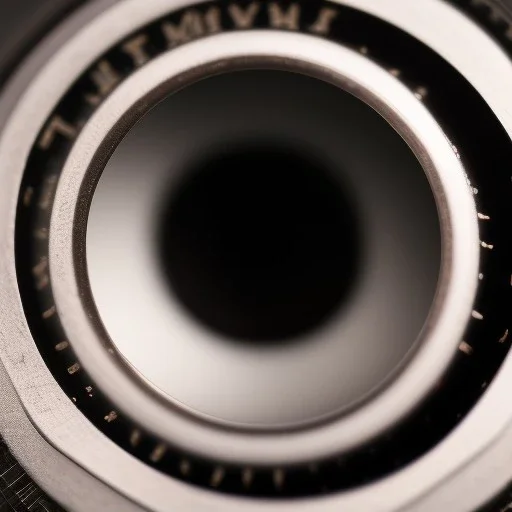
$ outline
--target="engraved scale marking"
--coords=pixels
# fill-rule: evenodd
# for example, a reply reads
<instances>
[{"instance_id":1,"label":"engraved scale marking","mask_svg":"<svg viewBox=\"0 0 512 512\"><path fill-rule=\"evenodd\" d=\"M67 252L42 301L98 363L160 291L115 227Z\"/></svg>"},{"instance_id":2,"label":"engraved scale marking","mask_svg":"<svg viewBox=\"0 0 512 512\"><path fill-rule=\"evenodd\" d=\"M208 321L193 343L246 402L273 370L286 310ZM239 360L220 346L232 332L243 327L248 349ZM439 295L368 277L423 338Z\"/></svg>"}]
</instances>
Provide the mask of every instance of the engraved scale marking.
<instances>
[{"instance_id":1,"label":"engraved scale marking","mask_svg":"<svg viewBox=\"0 0 512 512\"><path fill-rule=\"evenodd\" d=\"M189 476L191 469L191 465L188 459L182 459L180 462L180 471L183 476Z\"/></svg>"},{"instance_id":2,"label":"engraved scale marking","mask_svg":"<svg viewBox=\"0 0 512 512\"><path fill-rule=\"evenodd\" d=\"M121 82L122 78L118 71L114 68L110 62L104 59L99 62L94 70L90 74L90 78L96 87L97 91L95 94L86 94L85 98L88 103L93 106L99 105L108 94L113 91L116 86Z\"/></svg>"},{"instance_id":3,"label":"engraved scale marking","mask_svg":"<svg viewBox=\"0 0 512 512\"><path fill-rule=\"evenodd\" d=\"M52 204L54 196L56 191L58 180L58 175L49 175L44 181L40 198L38 202L38 206L41 210L48 211Z\"/></svg>"},{"instance_id":4,"label":"engraved scale marking","mask_svg":"<svg viewBox=\"0 0 512 512\"><path fill-rule=\"evenodd\" d=\"M31 204L34 193L34 188L30 185L25 191L23 197L23 205L28 208Z\"/></svg>"},{"instance_id":5,"label":"engraved scale marking","mask_svg":"<svg viewBox=\"0 0 512 512\"><path fill-rule=\"evenodd\" d=\"M471 315L472 315L473 318L479 320L483 320L484 318L484 316L479 312L475 310L473 310Z\"/></svg>"},{"instance_id":6,"label":"engraved scale marking","mask_svg":"<svg viewBox=\"0 0 512 512\"><path fill-rule=\"evenodd\" d=\"M162 460L167 451L167 448L165 444L161 443L156 446L152 452L151 451L150 458L151 462L156 463L157 463Z\"/></svg>"},{"instance_id":7,"label":"engraved scale marking","mask_svg":"<svg viewBox=\"0 0 512 512\"><path fill-rule=\"evenodd\" d=\"M69 348L70 345L68 341L62 341L55 346L55 350L58 352L61 352Z\"/></svg>"},{"instance_id":8,"label":"engraved scale marking","mask_svg":"<svg viewBox=\"0 0 512 512\"><path fill-rule=\"evenodd\" d=\"M420 86L414 90L414 94L416 98L420 100L424 100L428 94L428 90L426 87Z\"/></svg>"},{"instance_id":9,"label":"engraved scale marking","mask_svg":"<svg viewBox=\"0 0 512 512\"><path fill-rule=\"evenodd\" d=\"M142 436L141 432L137 429L133 429L130 435L130 442L131 446L136 447L138 446L141 440Z\"/></svg>"},{"instance_id":10,"label":"engraved scale marking","mask_svg":"<svg viewBox=\"0 0 512 512\"><path fill-rule=\"evenodd\" d=\"M57 135L59 135L71 141L75 139L78 133L78 131L76 127L65 120L59 115L55 115L49 122L46 128L43 132L38 143L39 148L43 150L48 150L52 145Z\"/></svg>"},{"instance_id":11,"label":"engraved scale marking","mask_svg":"<svg viewBox=\"0 0 512 512\"><path fill-rule=\"evenodd\" d=\"M474 349L468 343L464 341L462 341L459 346L459 350L464 353L468 355L470 355L472 354Z\"/></svg>"},{"instance_id":12,"label":"engraved scale marking","mask_svg":"<svg viewBox=\"0 0 512 512\"><path fill-rule=\"evenodd\" d=\"M134 37L122 45L123 51L131 57L134 63L137 68L142 66L150 60L151 58L145 48L149 41L149 37L145 34L141 34Z\"/></svg>"},{"instance_id":13,"label":"engraved scale marking","mask_svg":"<svg viewBox=\"0 0 512 512\"><path fill-rule=\"evenodd\" d=\"M32 269L32 273L35 279L35 286L38 291L42 290L48 286L49 284L48 261L47 257L44 256L40 258L40 262L35 265Z\"/></svg>"},{"instance_id":14,"label":"engraved scale marking","mask_svg":"<svg viewBox=\"0 0 512 512\"><path fill-rule=\"evenodd\" d=\"M210 481L210 485L213 487L217 487L221 484L223 480L225 475L225 471L223 467L221 466L217 466L214 470L211 477Z\"/></svg>"},{"instance_id":15,"label":"engraved scale marking","mask_svg":"<svg viewBox=\"0 0 512 512\"><path fill-rule=\"evenodd\" d=\"M315 34L320 35L328 35L330 32L332 24L339 15L339 11L337 9L329 7L325 7L321 9L321 10L315 23L310 27L310 31Z\"/></svg>"},{"instance_id":16,"label":"engraved scale marking","mask_svg":"<svg viewBox=\"0 0 512 512\"><path fill-rule=\"evenodd\" d=\"M79 363L76 363L66 369L70 375L73 375L78 372L81 368Z\"/></svg>"},{"instance_id":17,"label":"engraved scale marking","mask_svg":"<svg viewBox=\"0 0 512 512\"><path fill-rule=\"evenodd\" d=\"M47 240L48 238L48 233L49 235L48 228L43 227L34 231L34 237L39 240Z\"/></svg>"},{"instance_id":18,"label":"engraved scale marking","mask_svg":"<svg viewBox=\"0 0 512 512\"><path fill-rule=\"evenodd\" d=\"M245 488L249 488L252 484L253 480L253 475L254 477L253 470L250 468L244 468L242 472L242 482Z\"/></svg>"},{"instance_id":19,"label":"engraved scale marking","mask_svg":"<svg viewBox=\"0 0 512 512\"><path fill-rule=\"evenodd\" d=\"M283 488L285 479L285 474L284 470L280 469L275 469L273 473L273 479L274 485L276 489L281 490Z\"/></svg>"},{"instance_id":20,"label":"engraved scale marking","mask_svg":"<svg viewBox=\"0 0 512 512\"><path fill-rule=\"evenodd\" d=\"M56 314L56 306L54 305L49 308L42 313L42 318L46 320L51 318L52 317Z\"/></svg>"},{"instance_id":21,"label":"engraved scale marking","mask_svg":"<svg viewBox=\"0 0 512 512\"><path fill-rule=\"evenodd\" d=\"M298 3L293 3L285 7L275 2L273 2L268 5L268 12L271 27L277 29L285 29L297 31L300 27L301 7Z\"/></svg>"},{"instance_id":22,"label":"engraved scale marking","mask_svg":"<svg viewBox=\"0 0 512 512\"><path fill-rule=\"evenodd\" d=\"M107 423L111 423L118 419L118 413L115 411L110 411L104 418L104 419Z\"/></svg>"},{"instance_id":23,"label":"engraved scale marking","mask_svg":"<svg viewBox=\"0 0 512 512\"><path fill-rule=\"evenodd\" d=\"M260 11L261 7L261 3L255 1L246 6L241 6L234 3L228 6L228 12L235 25L236 29L248 29L253 27L255 23L256 18Z\"/></svg>"},{"instance_id":24,"label":"engraved scale marking","mask_svg":"<svg viewBox=\"0 0 512 512\"><path fill-rule=\"evenodd\" d=\"M218 7L211 7L204 13L195 9L188 9L182 16L179 24L168 21L163 22L161 26L161 30L166 39L170 49L185 43L199 38L209 34L213 34L222 31L220 16L220 12Z\"/></svg>"}]
</instances>

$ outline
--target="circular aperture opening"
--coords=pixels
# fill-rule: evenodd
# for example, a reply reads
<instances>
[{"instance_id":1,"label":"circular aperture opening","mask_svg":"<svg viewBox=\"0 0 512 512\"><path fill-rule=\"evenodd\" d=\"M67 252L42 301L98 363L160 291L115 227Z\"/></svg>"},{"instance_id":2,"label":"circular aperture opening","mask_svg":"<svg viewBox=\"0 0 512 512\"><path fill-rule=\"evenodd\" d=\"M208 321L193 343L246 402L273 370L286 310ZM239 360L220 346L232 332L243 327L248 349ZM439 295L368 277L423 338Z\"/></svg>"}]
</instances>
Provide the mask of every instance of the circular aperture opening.
<instances>
[{"instance_id":1,"label":"circular aperture opening","mask_svg":"<svg viewBox=\"0 0 512 512\"><path fill-rule=\"evenodd\" d=\"M174 404L206 419L238 428L274 429L303 427L350 410L384 388L405 364L422 332L436 294L441 258L441 235L435 199L423 169L406 143L382 117L360 100L336 86L292 71L258 69L228 72L198 81L167 97L142 118L118 146L104 170L93 197L87 230L87 266L92 293L99 315L110 338L136 372Z\"/></svg>"},{"instance_id":2,"label":"circular aperture opening","mask_svg":"<svg viewBox=\"0 0 512 512\"><path fill-rule=\"evenodd\" d=\"M183 182L178 184L161 219L158 232L161 261L173 293L206 326L234 340L254 342L284 341L307 333L318 327L336 311L349 296L357 277L361 250L353 205L322 160L296 146L281 146L263 142L230 147L228 142L224 147L213 154L203 155L185 174Z\"/></svg>"}]
</instances>

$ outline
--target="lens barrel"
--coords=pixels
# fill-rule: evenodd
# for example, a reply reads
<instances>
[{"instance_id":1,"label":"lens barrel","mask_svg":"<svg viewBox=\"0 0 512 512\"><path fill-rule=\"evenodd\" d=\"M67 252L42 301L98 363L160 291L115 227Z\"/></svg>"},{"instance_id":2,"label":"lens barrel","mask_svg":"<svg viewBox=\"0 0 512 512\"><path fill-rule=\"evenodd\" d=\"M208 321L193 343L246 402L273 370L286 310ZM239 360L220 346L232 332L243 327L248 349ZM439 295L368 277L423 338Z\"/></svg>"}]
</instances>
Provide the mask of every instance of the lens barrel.
<instances>
[{"instance_id":1,"label":"lens barrel","mask_svg":"<svg viewBox=\"0 0 512 512\"><path fill-rule=\"evenodd\" d=\"M387 0L182 2L163 0L95 0L76 8L54 4L24 18L27 33L21 38L5 32L7 50L0 61L6 80L0 95L0 155L3 187L0 193L1 369L7 400L0 399L0 434L6 438L4 477L20 510L59 510L30 477L67 510L166 510L169 504L182 510L269 511L302 508L304 512L430 510L476 511L506 487L511 409L508 405L512 243L508 227L512 214L508 163L512 157L510 109L509 8L506 3ZM506 493L488 509L508 506Z\"/></svg>"}]
</instances>

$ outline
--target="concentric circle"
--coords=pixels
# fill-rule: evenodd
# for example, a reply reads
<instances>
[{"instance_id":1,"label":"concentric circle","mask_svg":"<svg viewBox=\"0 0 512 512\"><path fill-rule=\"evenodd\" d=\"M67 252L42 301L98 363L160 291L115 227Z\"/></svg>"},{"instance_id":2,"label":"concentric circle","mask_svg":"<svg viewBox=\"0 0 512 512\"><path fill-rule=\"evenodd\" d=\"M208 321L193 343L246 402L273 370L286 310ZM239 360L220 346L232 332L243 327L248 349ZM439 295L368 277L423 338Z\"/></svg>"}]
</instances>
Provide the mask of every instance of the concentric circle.
<instances>
[{"instance_id":1,"label":"concentric circle","mask_svg":"<svg viewBox=\"0 0 512 512\"><path fill-rule=\"evenodd\" d=\"M262 33L216 35L205 42L191 43L160 57L125 81L99 109L91 124L85 128L64 167L56 194L51 223L49 262L56 305L65 330L81 362L101 389L123 410L140 417L140 422L161 437L198 455L243 464L287 464L315 460L357 445L386 428L411 409L433 386L453 357L462 336L466 318L470 317L478 272L478 242L473 201L460 163L446 137L418 100L393 77L356 53L311 37L276 32L262 37ZM130 378L116 361L109 357L91 315L91 309L85 309L82 298L87 296L88 280L83 277L84 226L87 191L92 188L117 138L132 124L140 108L130 106L152 103L151 94L168 94L177 83L180 89L187 80L185 73L192 73L194 77L217 72L237 57L253 68L272 59L279 68L292 60L310 70L310 74L342 85L347 91L361 95L374 109L380 109L413 149L434 189L442 222L443 264L436 302L417 357L412 360L389 389L365 408L339 422L330 423L309 431L262 437L208 428L163 408L138 381Z\"/></svg>"},{"instance_id":2,"label":"concentric circle","mask_svg":"<svg viewBox=\"0 0 512 512\"><path fill-rule=\"evenodd\" d=\"M414 352L436 293L441 256L439 226L435 201L425 173L406 143L374 110L334 85L289 71L235 71L198 82L165 99L128 133L103 171L91 205L87 229L87 267L91 293L105 329L120 354L179 407L226 426L254 429L298 429L339 416L379 392ZM168 284L158 257L158 244L151 238L159 221L172 231L167 250L177 267ZM288 325L301 327L313 319L318 323L315 328L262 343L259 334L279 332ZM210 327L203 318L246 330L247 335L237 337ZM262 140L276 141L283 150L273 149L272 160L262 169ZM195 154L205 155L207 170L194 171ZM236 147L255 138L258 150ZM301 163L289 166L294 151L301 151ZM162 208L168 207L170 219L160 220ZM151 147L153 164L147 164L146 147ZM323 322L317 320L326 306L330 310ZM201 318L193 312L189 302L201 309ZM223 155L219 162L209 155L218 151ZM166 206L168 194L178 197ZM445 150L456 160L448 143ZM339 304L346 285L345 302ZM399 312L407 310L407 320Z\"/></svg>"},{"instance_id":3,"label":"concentric circle","mask_svg":"<svg viewBox=\"0 0 512 512\"><path fill-rule=\"evenodd\" d=\"M28 249L40 243L19 236L18 269L26 269L19 274L25 311L31 311L31 329L40 348L62 386L91 420L124 448L150 464L183 479L241 494L273 495L296 495L302 481L308 484L301 487L306 494L349 487L380 476L388 475L435 445L478 400L496 372L508 349L509 260L510 244L504 226L510 217L507 196L509 177L503 163L508 162L510 140L495 117L507 127L506 96L509 62L496 46L459 13L436 1L408 5L380 3L371 7L362 0L356 6L394 22L434 48L476 86L474 90L449 64L402 32L364 14L343 8L346 19L333 30L323 35L350 42L355 49L383 63L391 76L398 76L429 109L450 139L452 153L463 160L478 208L481 261L479 291L468 330L460 345L460 356L435 395L398 431L365 450L345 456L341 461L347 469L339 473L339 459L319 464L319 478L274 467L259 471L200 460L160 443L125 417L103 397L72 352L67 337L61 332L50 295L35 292L31 275L36 278L36 286L44 286L48 261ZM405 503L447 477L458 464L468 460L498 432L506 418L506 406L496 408L488 393L455 434L404 472L371 486L372 499L365 489L327 499L321 506L363 509L377 498L382 509ZM18 233L33 234L41 243L37 250L44 249L45 225L31 223L46 216L33 215L32 206L46 204L44 198L51 200L55 184L44 171L36 179L29 169L59 169L81 126L72 123L87 120L99 98L95 82L88 78L78 84L59 108L60 119L50 118L58 132L50 159L44 159L41 146L29 159L20 202ZM162 496L171 488L184 506L206 505L201 491L175 488L172 479L162 477L108 445L101 465L53 430L41 427L46 421L32 401L25 404L44 432L66 453L72 453L81 463L150 508L163 509ZM38 130L69 84L54 85L51 66L25 98L1 140L0 153L10 152L5 172L16 174L12 188L18 189L21 170ZM82 44L89 37L81 36L54 60L74 80L79 76L83 62L73 64L78 46L91 65L101 52ZM119 23L109 23L110 30L98 32L97 41L111 40L104 48L128 35L135 25L124 15ZM89 424L70 412L73 404L58 401L80 428L82 442L89 435L88 451L101 438ZM17 344L3 359L21 395L26 391L17 379L15 361L33 363L28 349L20 359L13 357L23 345ZM126 486L134 474L145 474L159 484L159 493L147 493L136 485ZM170 8L155 3L155 11L146 5L137 15L137 23L154 20ZM298 28L302 31L325 26L326 18L317 26L318 12L303 10L309 13ZM129 469L122 484L109 464L116 453ZM207 503L228 510L230 506L252 505L247 499L229 501L210 496ZM17 307L13 307L9 322L31 342ZM483 142L467 129L473 116L479 119L487 135ZM490 57L477 62L466 54L470 41L478 41L481 52ZM7 227L14 225L14 204L7 201ZM124 58L116 73L130 73L134 66ZM492 424L478 420L493 403ZM485 492L475 488L466 499L483 500ZM3 293L18 295L11 276ZM36 109L43 88L49 102ZM453 45L453 22L456 26L460 44ZM389 35L384 46L377 44L385 31ZM289 25L280 28L295 30L293 18L287 18ZM505 390L499 386L506 366L492 389ZM301 505L314 508L317 504L307 499ZM48 385L54 398L61 391ZM410 52L395 51L405 43ZM495 478L485 489L500 485ZM435 13L436 30L429 24ZM421 487L403 484L421 481ZM120 56L117 48L108 57ZM207 18L214 28L216 17ZM366 26L374 30L350 30ZM266 508L266 504L253 504L255 508ZM64 67L65 54L72 58ZM179 24L178 12L171 22ZM89 28L84 32L90 36L95 29ZM370 474L360 468L371 468ZM13 267L5 275L12 275Z\"/></svg>"}]
</instances>

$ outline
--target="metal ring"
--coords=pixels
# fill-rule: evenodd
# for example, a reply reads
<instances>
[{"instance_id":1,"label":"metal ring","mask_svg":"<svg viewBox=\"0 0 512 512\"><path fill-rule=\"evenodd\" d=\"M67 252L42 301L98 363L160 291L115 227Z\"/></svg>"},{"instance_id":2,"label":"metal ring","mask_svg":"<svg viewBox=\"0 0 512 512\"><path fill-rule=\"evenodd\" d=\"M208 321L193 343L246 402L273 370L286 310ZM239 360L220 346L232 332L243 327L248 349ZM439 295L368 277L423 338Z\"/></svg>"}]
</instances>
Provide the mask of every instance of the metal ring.
<instances>
[{"instance_id":1,"label":"metal ring","mask_svg":"<svg viewBox=\"0 0 512 512\"><path fill-rule=\"evenodd\" d=\"M63 325L81 362L107 396L131 417L137 417L143 426L160 437L190 452L218 460L250 464L276 464L305 462L328 456L362 443L388 427L412 409L433 387L455 354L471 311L478 279L479 243L475 206L460 162L445 135L420 101L404 86L385 71L358 54L339 45L308 36L278 32L263 33L255 32L222 34L192 43L163 55L125 81L103 104L79 137L63 170L56 194L50 232L50 267L56 304ZM343 418L307 431L289 432L285 437L268 433L264 436L211 428L162 407L139 381L129 377L106 351L95 330L90 313L83 305L83 283L78 282L84 269L77 268L76 251L82 252L86 213L77 209L88 172L97 177L102 169L97 168L94 160L105 161L101 146L110 150L136 119L130 111L140 114L139 104L150 105L162 95L186 83L182 75L191 71L194 77L218 72L233 59L245 59L250 67L252 58L271 59L278 64L296 61L311 74L320 76L359 97L382 114L410 145L422 165L434 191L441 220L443 256L439 289L417 355L402 372L401 377L363 408ZM155 89L159 97L152 99Z\"/></svg>"}]
</instances>

